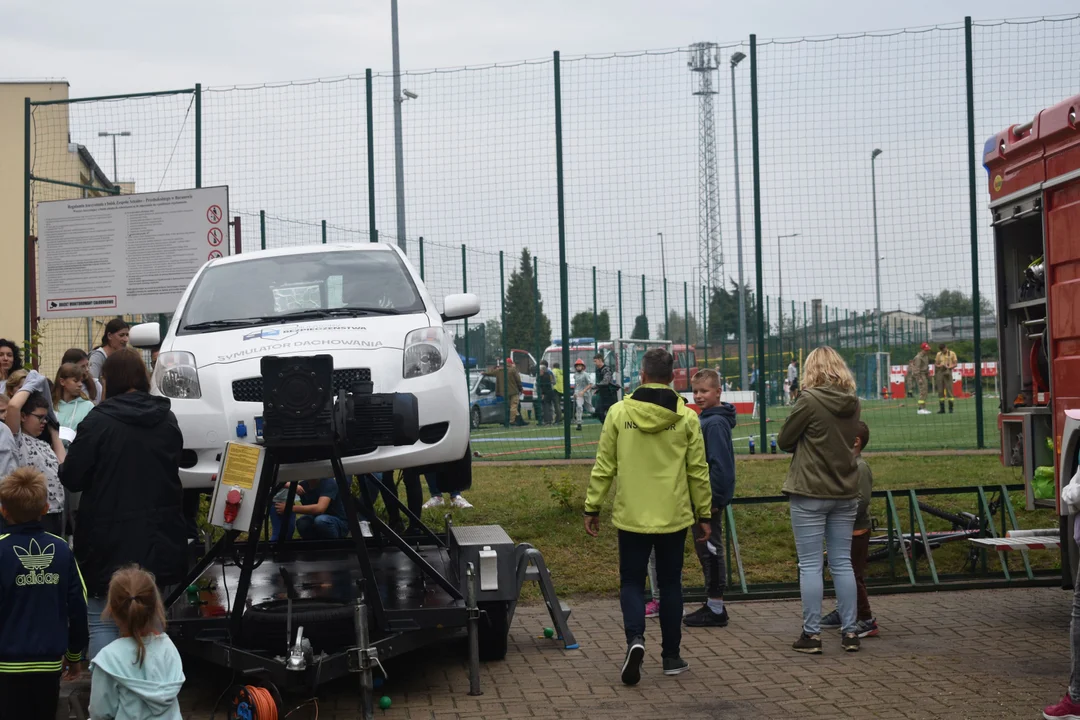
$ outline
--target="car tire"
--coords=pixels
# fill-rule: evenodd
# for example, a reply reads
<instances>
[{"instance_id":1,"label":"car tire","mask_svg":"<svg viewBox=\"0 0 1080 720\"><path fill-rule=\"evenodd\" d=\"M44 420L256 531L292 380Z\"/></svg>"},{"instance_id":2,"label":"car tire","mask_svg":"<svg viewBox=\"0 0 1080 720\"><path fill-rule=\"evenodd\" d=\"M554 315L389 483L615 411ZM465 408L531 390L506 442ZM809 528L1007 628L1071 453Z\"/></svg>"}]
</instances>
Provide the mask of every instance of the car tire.
<instances>
[{"instance_id":1,"label":"car tire","mask_svg":"<svg viewBox=\"0 0 1080 720\"><path fill-rule=\"evenodd\" d=\"M508 648L509 620L509 610L508 603L504 601L478 602L478 607L481 611L478 627L478 634L479 658L483 661L496 661L505 659Z\"/></svg>"},{"instance_id":2,"label":"car tire","mask_svg":"<svg viewBox=\"0 0 1080 720\"><path fill-rule=\"evenodd\" d=\"M481 425L481 412L479 406L474 406L470 413L470 425L473 430L479 429Z\"/></svg>"},{"instance_id":3,"label":"car tire","mask_svg":"<svg viewBox=\"0 0 1080 720\"><path fill-rule=\"evenodd\" d=\"M292 626L294 637L288 639L286 635L288 610L288 600L275 600L252 606L244 612L242 633L245 648L281 653L295 640L295 632L299 626L304 626L304 636L309 639L316 653L321 650L329 652L355 646L354 606L350 604L314 599L299 599L293 601Z\"/></svg>"}]
</instances>

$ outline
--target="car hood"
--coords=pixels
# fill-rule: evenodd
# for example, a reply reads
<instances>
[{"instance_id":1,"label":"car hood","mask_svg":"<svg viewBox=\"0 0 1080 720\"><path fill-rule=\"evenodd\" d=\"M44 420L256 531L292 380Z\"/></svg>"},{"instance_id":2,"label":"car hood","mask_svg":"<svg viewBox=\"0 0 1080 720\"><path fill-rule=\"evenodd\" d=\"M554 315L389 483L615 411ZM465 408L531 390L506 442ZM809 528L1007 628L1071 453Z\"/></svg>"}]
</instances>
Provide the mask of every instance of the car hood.
<instances>
[{"instance_id":1,"label":"car hood","mask_svg":"<svg viewBox=\"0 0 1080 720\"><path fill-rule=\"evenodd\" d=\"M309 355L344 350L403 349L406 335L413 330L434 324L426 313L408 315L376 316L357 318L340 318L251 327L175 336L164 350L185 351L193 354L198 367L237 362L266 355Z\"/></svg>"}]
</instances>

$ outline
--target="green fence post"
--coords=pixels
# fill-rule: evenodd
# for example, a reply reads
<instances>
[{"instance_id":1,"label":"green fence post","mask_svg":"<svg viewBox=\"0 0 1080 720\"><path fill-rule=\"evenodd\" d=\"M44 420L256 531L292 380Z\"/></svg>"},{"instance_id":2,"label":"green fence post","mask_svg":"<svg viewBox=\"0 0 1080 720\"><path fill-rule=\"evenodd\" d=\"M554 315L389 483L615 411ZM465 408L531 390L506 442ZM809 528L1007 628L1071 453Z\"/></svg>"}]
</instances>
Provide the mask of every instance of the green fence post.
<instances>
[{"instance_id":1,"label":"green fence post","mask_svg":"<svg viewBox=\"0 0 1080 720\"><path fill-rule=\"evenodd\" d=\"M509 427L509 399L506 389L508 385L508 367L505 361L507 354L506 332L505 285L504 252L500 250L499 255L500 285L501 338L501 363L503 370L503 386L504 426ZM421 240L421 259L422 257L422 237Z\"/></svg>"},{"instance_id":2,"label":"green fence post","mask_svg":"<svg viewBox=\"0 0 1080 720\"><path fill-rule=\"evenodd\" d=\"M593 304L594 348L594 354L599 352L598 349L598 323L597 284L596 267L595 264L592 268L592 286Z\"/></svg>"},{"instance_id":3,"label":"green fence post","mask_svg":"<svg viewBox=\"0 0 1080 720\"><path fill-rule=\"evenodd\" d=\"M538 275L538 259L536 255L533 256L533 285L534 295L533 299L534 331L534 359L538 363L542 353L540 333L540 309ZM536 413L537 399L537 387L534 382L533 393L533 412Z\"/></svg>"},{"instance_id":4,"label":"green fence post","mask_svg":"<svg viewBox=\"0 0 1080 720\"><path fill-rule=\"evenodd\" d=\"M726 529L728 537L728 548L734 550L735 559L738 571L740 588L744 594L748 592L747 585L735 523L732 505L729 504L724 510L726 517ZM730 576L731 563L728 563L728 572Z\"/></svg>"},{"instance_id":5,"label":"green fence post","mask_svg":"<svg viewBox=\"0 0 1080 720\"><path fill-rule=\"evenodd\" d=\"M421 235L418 239L419 249L419 271L422 282L425 277L424 243L424 239Z\"/></svg>"},{"instance_id":6,"label":"green fence post","mask_svg":"<svg viewBox=\"0 0 1080 720\"><path fill-rule=\"evenodd\" d=\"M757 309L758 331L758 394L763 400L759 402L760 414L760 445L762 452L766 452L767 420L767 404L764 400L765 396L765 381L764 368L765 360L763 307L761 300L763 293L763 257L761 215L761 204L758 99L757 66L757 43L755 34L750 34L751 103L753 186L753 195L755 234Z\"/></svg>"},{"instance_id":7,"label":"green fence post","mask_svg":"<svg viewBox=\"0 0 1080 720\"><path fill-rule=\"evenodd\" d=\"M469 337L468 318L464 318L464 347L466 379L466 385L467 391L471 391L471 383L469 366L470 348ZM462 292L467 294L467 273L466 250L466 244L462 243L461 246L462 271Z\"/></svg>"},{"instance_id":8,"label":"green fence post","mask_svg":"<svg viewBox=\"0 0 1080 720\"><path fill-rule=\"evenodd\" d=\"M562 327L562 362L564 373L570 373L568 277L566 259L563 160L560 57L559 51L555 51L553 55L555 118L557 205L558 221L560 279L560 288L562 311L561 323ZM571 455L570 421L571 417L571 394L567 392L564 396L564 454L568 460ZM569 380L565 379L565 386L569 387Z\"/></svg>"},{"instance_id":9,"label":"green fence post","mask_svg":"<svg viewBox=\"0 0 1080 720\"><path fill-rule=\"evenodd\" d=\"M646 322L648 321L647 312L646 289L646 276L642 273L641 280L641 316L645 318Z\"/></svg>"},{"instance_id":10,"label":"green fence post","mask_svg":"<svg viewBox=\"0 0 1080 720\"><path fill-rule=\"evenodd\" d=\"M709 363L709 329L708 305L706 298L707 293L705 287L702 287L702 316L704 320L704 340L703 344L704 352L703 357L705 366L708 367Z\"/></svg>"},{"instance_id":11,"label":"green fence post","mask_svg":"<svg viewBox=\"0 0 1080 720\"><path fill-rule=\"evenodd\" d=\"M266 237L265 214L265 210L260 210L260 247L262 250L266 250Z\"/></svg>"},{"instance_id":12,"label":"green fence post","mask_svg":"<svg viewBox=\"0 0 1080 720\"><path fill-rule=\"evenodd\" d=\"M196 82L194 92L195 118L194 117L195 151L195 188L202 188L202 128L201 95L201 84ZM118 184L119 178L113 178Z\"/></svg>"},{"instance_id":13,"label":"green fence post","mask_svg":"<svg viewBox=\"0 0 1080 720\"><path fill-rule=\"evenodd\" d=\"M782 299L778 299L778 330L779 352L780 355L779 364L782 370L784 365L783 361L784 355L783 330L783 310Z\"/></svg>"},{"instance_id":14,"label":"green fence post","mask_svg":"<svg viewBox=\"0 0 1080 720\"><path fill-rule=\"evenodd\" d=\"M806 301L803 301L803 323L804 327L803 338L804 355L809 353L808 330L808 318Z\"/></svg>"},{"instance_id":15,"label":"green fence post","mask_svg":"<svg viewBox=\"0 0 1080 720\"><path fill-rule=\"evenodd\" d=\"M688 283L684 280L684 344L686 345L687 349L684 355L687 361L689 360L689 350L692 346L689 331L688 295ZM690 369L688 365L688 385L689 383L689 378L693 376L689 372ZM694 368L696 371L696 362Z\"/></svg>"},{"instance_id":16,"label":"green fence post","mask_svg":"<svg viewBox=\"0 0 1080 720\"><path fill-rule=\"evenodd\" d=\"M365 72L366 106L367 162L369 233L370 242L378 242L378 232L376 226L375 193L375 168L373 130L373 103L372 80L372 71L369 67Z\"/></svg>"},{"instance_id":17,"label":"green fence post","mask_svg":"<svg viewBox=\"0 0 1080 720\"><path fill-rule=\"evenodd\" d=\"M620 269L617 274L618 294L618 313L619 331L618 338L622 339L625 337L624 332L623 309L622 286L622 273Z\"/></svg>"},{"instance_id":18,"label":"green fence post","mask_svg":"<svg viewBox=\"0 0 1080 720\"><path fill-rule=\"evenodd\" d=\"M26 97L24 103L24 234L21 245L23 255L24 273L24 340L27 348L31 348L31 330L32 326L31 313L32 300L31 295L31 289L33 282L29 245L31 233L31 99Z\"/></svg>"},{"instance_id":19,"label":"green fence post","mask_svg":"<svg viewBox=\"0 0 1080 720\"><path fill-rule=\"evenodd\" d=\"M327 244L327 221L322 219L321 224L321 241L323 245Z\"/></svg>"},{"instance_id":20,"label":"green fence post","mask_svg":"<svg viewBox=\"0 0 1080 720\"><path fill-rule=\"evenodd\" d=\"M981 449L985 447L983 420L983 396L981 358L981 317L980 306L978 244L978 206L976 184L975 132L972 46L972 21L970 17L965 17L965 52L968 141L968 168L969 198L973 318L975 421L976 427L977 447Z\"/></svg>"}]
</instances>

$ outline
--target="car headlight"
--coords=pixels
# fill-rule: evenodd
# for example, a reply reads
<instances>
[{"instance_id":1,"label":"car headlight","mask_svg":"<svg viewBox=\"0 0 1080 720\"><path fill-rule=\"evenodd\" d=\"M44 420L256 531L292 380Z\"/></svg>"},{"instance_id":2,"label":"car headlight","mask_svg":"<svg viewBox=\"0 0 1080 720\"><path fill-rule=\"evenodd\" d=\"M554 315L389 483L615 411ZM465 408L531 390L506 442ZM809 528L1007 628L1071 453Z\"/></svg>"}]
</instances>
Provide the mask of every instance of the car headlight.
<instances>
[{"instance_id":1,"label":"car headlight","mask_svg":"<svg viewBox=\"0 0 1080 720\"><path fill-rule=\"evenodd\" d=\"M175 399L198 399L202 396L195 359L193 353L178 351L160 353L152 375L152 387L157 389L162 396Z\"/></svg>"},{"instance_id":2,"label":"car headlight","mask_svg":"<svg viewBox=\"0 0 1080 720\"><path fill-rule=\"evenodd\" d=\"M407 379L426 375L440 370L445 363L449 354L447 348L448 344L446 331L440 327L427 327L412 331L406 337L404 346L403 377Z\"/></svg>"}]
</instances>

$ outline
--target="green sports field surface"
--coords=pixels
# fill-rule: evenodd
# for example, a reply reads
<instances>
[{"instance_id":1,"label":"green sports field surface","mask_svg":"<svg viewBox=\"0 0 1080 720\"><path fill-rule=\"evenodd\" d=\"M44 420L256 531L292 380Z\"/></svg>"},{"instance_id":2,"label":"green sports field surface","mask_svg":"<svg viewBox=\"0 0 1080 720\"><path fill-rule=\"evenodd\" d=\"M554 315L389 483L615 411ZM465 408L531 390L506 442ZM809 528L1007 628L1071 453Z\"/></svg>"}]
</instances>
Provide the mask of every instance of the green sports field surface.
<instances>
[{"instance_id":1,"label":"green sports field surface","mask_svg":"<svg viewBox=\"0 0 1080 720\"><path fill-rule=\"evenodd\" d=\"M927 406L935 414L918 416L916 404L910 401L862 400L862 417L871 429L870 451L919 451L968 450L977 448L975 404L973 399L956 400L954 414L938 415L936 404ZM563 425L541 426L532 423L528 426L507 428L500 425L486 425L472 432L472 448L475 460L518 460L561 459L566 456ZM597 419L587 418L580 432L571 424L570 441L572 458L589 458L594 457L601 427ZM757 452L762 452L759 421L748 415L740 415L733 436L736 453L749 453L749 439L753 437ZM996 397L986 397L984 401L984 440L986 448L997 448L1000 443L997 426L998 405ZM766 412L768 436L777 434L789 411L788 407L769 407Z\"/></svg>"}]
</instances>

